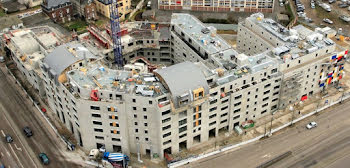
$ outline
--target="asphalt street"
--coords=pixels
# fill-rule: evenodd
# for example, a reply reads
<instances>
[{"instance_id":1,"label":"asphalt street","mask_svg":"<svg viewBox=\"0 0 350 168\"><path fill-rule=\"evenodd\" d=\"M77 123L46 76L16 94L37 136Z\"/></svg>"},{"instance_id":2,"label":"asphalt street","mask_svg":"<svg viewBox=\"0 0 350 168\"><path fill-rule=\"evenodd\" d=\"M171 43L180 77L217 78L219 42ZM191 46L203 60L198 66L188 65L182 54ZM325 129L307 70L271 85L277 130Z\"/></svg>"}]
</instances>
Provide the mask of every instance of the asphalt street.
<instances>
[{"instance_id":1,"label":"asphalt street","mask_svg":"<svg viewBox=\"0 0 350 168\"><path fill-rule=\"evenodd\" d=\"M63 151L67 149L65 146L49 126L44 119L34 107L33 105L19 88L11 81L9 81L5 74L0 70L0 133L1 137L0 148L1 155L0 160L6 167L15 168L28 168L26 167L35 168L44 167L40 162L38 156L39 153L43 152L47 154L50 160L50 164L45 167L60 168L65 168L78 167L76 164L72 163L63 155ZM33 132L33 136L28 138L24 135L23 130L24 126L29 126ZM3 134L10 134L14 140L11 144L6 143Z\"/></svg>"},{"instance_id":2,"label":"asphalt street","mask_svg":"<svg viewBox=\"0 0 350 168\"><path fill-rule=\"evenodd\" d=\"M190 168L228 168L240 168L244 167L249 168L253 168L258 166L288 151L292 151L292 155L270 166L274 168L316 168L320 167L339 168L344 168L349 167L350 161L350 100L341 104L326 110L317 115L312 116L294 125L293 127L287 128L275 134L271 137L221 154L212 156L184 166ZM316 121L319 126L308 131L305 126L311 121Z\"/></svg>"}]
</instances>

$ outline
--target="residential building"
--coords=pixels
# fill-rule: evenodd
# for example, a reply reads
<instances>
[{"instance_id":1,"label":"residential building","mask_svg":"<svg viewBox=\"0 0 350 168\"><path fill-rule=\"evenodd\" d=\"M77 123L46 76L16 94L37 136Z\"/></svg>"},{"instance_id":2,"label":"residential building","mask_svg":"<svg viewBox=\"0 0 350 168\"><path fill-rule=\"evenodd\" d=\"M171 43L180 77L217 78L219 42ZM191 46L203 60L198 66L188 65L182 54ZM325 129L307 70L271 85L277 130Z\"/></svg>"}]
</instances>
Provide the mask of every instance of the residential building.
<instances>
[{"instance_id":1,"label":"residential building","mask_svg":"<svg viewBox=\"0 0 350 168\"><path fill-rule=\"evenodd\" d=\"M337 84L344 74L343 70L345 61L344 56L347 55L347 51L329 39L327 34L324 34L320 31L313 31L301 25L299 25L290 30L287 29L273 20L268 18L264 18L263 14L260 13L252 15L243 22L239 24L237 42L237 47L238 51L253 55L267 50L271 50L274 57L279 58L282 62L280 66L280 69L283 74L283 83L281 87L282 90L281 95L280 106L283 107L293 102L307 99L307 97L324 90L328 85Z\"/></svg>"},{"instance_id":2,"label":"residential building","mask_svg":"<svg viewBox=\"0 0 350 168\"><path fill-rule=\"evenodd\" d=\"M132 11L131 8L131 0L119 0L118 3L118 8L119 18L120 20L124 20L126 15L130 13ZM108 0L96 0L94 1L96 5L97 11L98 12L104 16L108 18L110 18L110 1Z\"/></svg>"},{"instance_id":3,"label":"residential building","mask_svg":"<svg viewBox=\"0 0 350 168\"><path fill-rule=\"evenodd\" d=\"M69 22L71 19L72 18L73 6L70 0L44 0L41 6L44 13L48 15L54 22Z\"/></svg>"},{"instance_id":4,"label":"residential building","mask_svg":"<svg viewBox=\"0 0 350 168\"><path fill-rule=\"evenodd\" d=\"M238 0L230 1L208 0L204 0L206 1L198 0L158 0L158 9L167 10L188 10L197 11L220 12L259 12L272 13L273 11L274 5L274 1L272 0Z\"/></svg>"},{"instance_id":5,"label":"residential building","mask_svg":"<svg viewBox=\"0 0 350 168\"><path fill-rule=\"evenodd\" d=\"M343 76L344 61L349 51L344 49L318 31L313 31L299 25L289 30L260 13L252 15L239 24L236 50L217 34L215 27L207 26L191 15L177 13L172 15L170 24L134 22L122 25L121 38L125 65L121 69L112 68L113 57L109 32L89 27L90 35L86 34L79 36L78 40L57 46L40 59L40 75L47 98L49 106L72 133L81 147L86 150L104 147L110 152L137 153L159 157L178 153L183 150L198 146L222 133L230 134L250 120L255 121L264 116L273 114L278 110L296 102L303 101L332 86L336 86ZM25 64L19 60L17 64ZM91 35L95 38L85 38Z\"/></svg>"}]
</instances>

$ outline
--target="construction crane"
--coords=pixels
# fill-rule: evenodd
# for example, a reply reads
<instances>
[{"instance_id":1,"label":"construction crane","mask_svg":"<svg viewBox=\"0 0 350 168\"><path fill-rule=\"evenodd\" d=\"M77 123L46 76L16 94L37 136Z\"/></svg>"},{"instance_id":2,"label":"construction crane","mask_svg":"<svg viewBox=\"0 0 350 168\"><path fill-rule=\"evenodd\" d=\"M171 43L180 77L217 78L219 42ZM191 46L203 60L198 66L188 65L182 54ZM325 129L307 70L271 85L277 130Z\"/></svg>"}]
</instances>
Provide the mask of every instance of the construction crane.
<instances>
[{"instance_id":1,"label":"construction crane","mask_svg":"<svg viewBox=\"0 0 350 168\"><path fill-rule=\"evenodd\" d=\"M119 68L123 66L122 46L121 41L121 37L119 20L118 5L117 0L109 0L110 6L110 15L111 31L111 35L113 40L113 44L114 60L116 64Z\"/></svg>"}]
</instances>

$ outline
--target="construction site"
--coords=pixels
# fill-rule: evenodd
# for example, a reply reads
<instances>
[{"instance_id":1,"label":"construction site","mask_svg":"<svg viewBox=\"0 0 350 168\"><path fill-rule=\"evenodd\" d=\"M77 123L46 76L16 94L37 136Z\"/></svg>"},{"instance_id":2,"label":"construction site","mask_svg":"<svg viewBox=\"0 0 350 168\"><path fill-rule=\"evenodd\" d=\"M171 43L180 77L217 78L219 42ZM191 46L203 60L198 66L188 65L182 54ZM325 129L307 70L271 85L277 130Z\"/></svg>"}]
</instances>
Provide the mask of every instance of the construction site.
<instances>
[{"instance_id":1,"label":"construction site","mask_svg":"<svg viewBox=\"0 0 350 168\"><path fill-rule=\"evenodd\" d=\"M322 29L311 30L300 25L289 30L260 13L254 14L239 23L236 49L218 35L214 27L208 27L192 15L174 13L170 23L144 22L131 22L120 24L118 20L100 28L91 25L87 28L88 32L79 35L73 32L70 36L64 36L52 27L36 27L11 31L3 35L2 45L8 59L12 60L25 77L47 103L50 110L72 134L78 145L85 151L102 148L109 152L116 152L129 155L140 154L154 161L165 159L168 163L184 158L203 145L218 139L222 139L222 135L233 137L240 137L260 119L264 119L293 104L308 101L317 95L340 85L345 74L344 66L349 50L332 40L335 36Z\"/></svg>"}]
</instances>

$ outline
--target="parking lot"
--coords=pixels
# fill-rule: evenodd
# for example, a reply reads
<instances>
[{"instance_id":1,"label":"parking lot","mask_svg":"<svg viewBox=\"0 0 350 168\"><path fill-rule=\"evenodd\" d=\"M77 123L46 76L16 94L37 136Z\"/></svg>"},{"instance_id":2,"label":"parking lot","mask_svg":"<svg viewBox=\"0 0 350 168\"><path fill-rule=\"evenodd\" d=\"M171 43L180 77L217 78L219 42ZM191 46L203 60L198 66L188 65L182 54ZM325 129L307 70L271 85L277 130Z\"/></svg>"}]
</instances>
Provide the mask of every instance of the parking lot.
<instances>
[{"instance_id":1,"label":"parking lot","mask_svg":"<svg viewBox=\"0 0 350 168\"><path fill-rule=\"evenodd\" d=\"M320 1L314 0L315 2L315 9L311 8L311 0L300 0L301 2L305 7L304 13L305 12L307 17L312 19L313 22L307 24L311 27L322 27L327 26L333 28L337 30L340 28L342 28L343 33L346 35L350 36L350 22L346 22L342 20L339 18L341 15L345 15L350 16L350 11L348 10L349 6L344 8L339 7L339 5L345 3L339 0L338 0L333 3L329 4L329 1L327 0ZM325 9L318 5L324 3L330 6L331 10L332 11L328 12ZM328 19L332 21L333 23L331 24L324 22L323 19ZM299 20L303 22L304 21L306 20L299 16Z\"/></svg>"}]
</instances>

